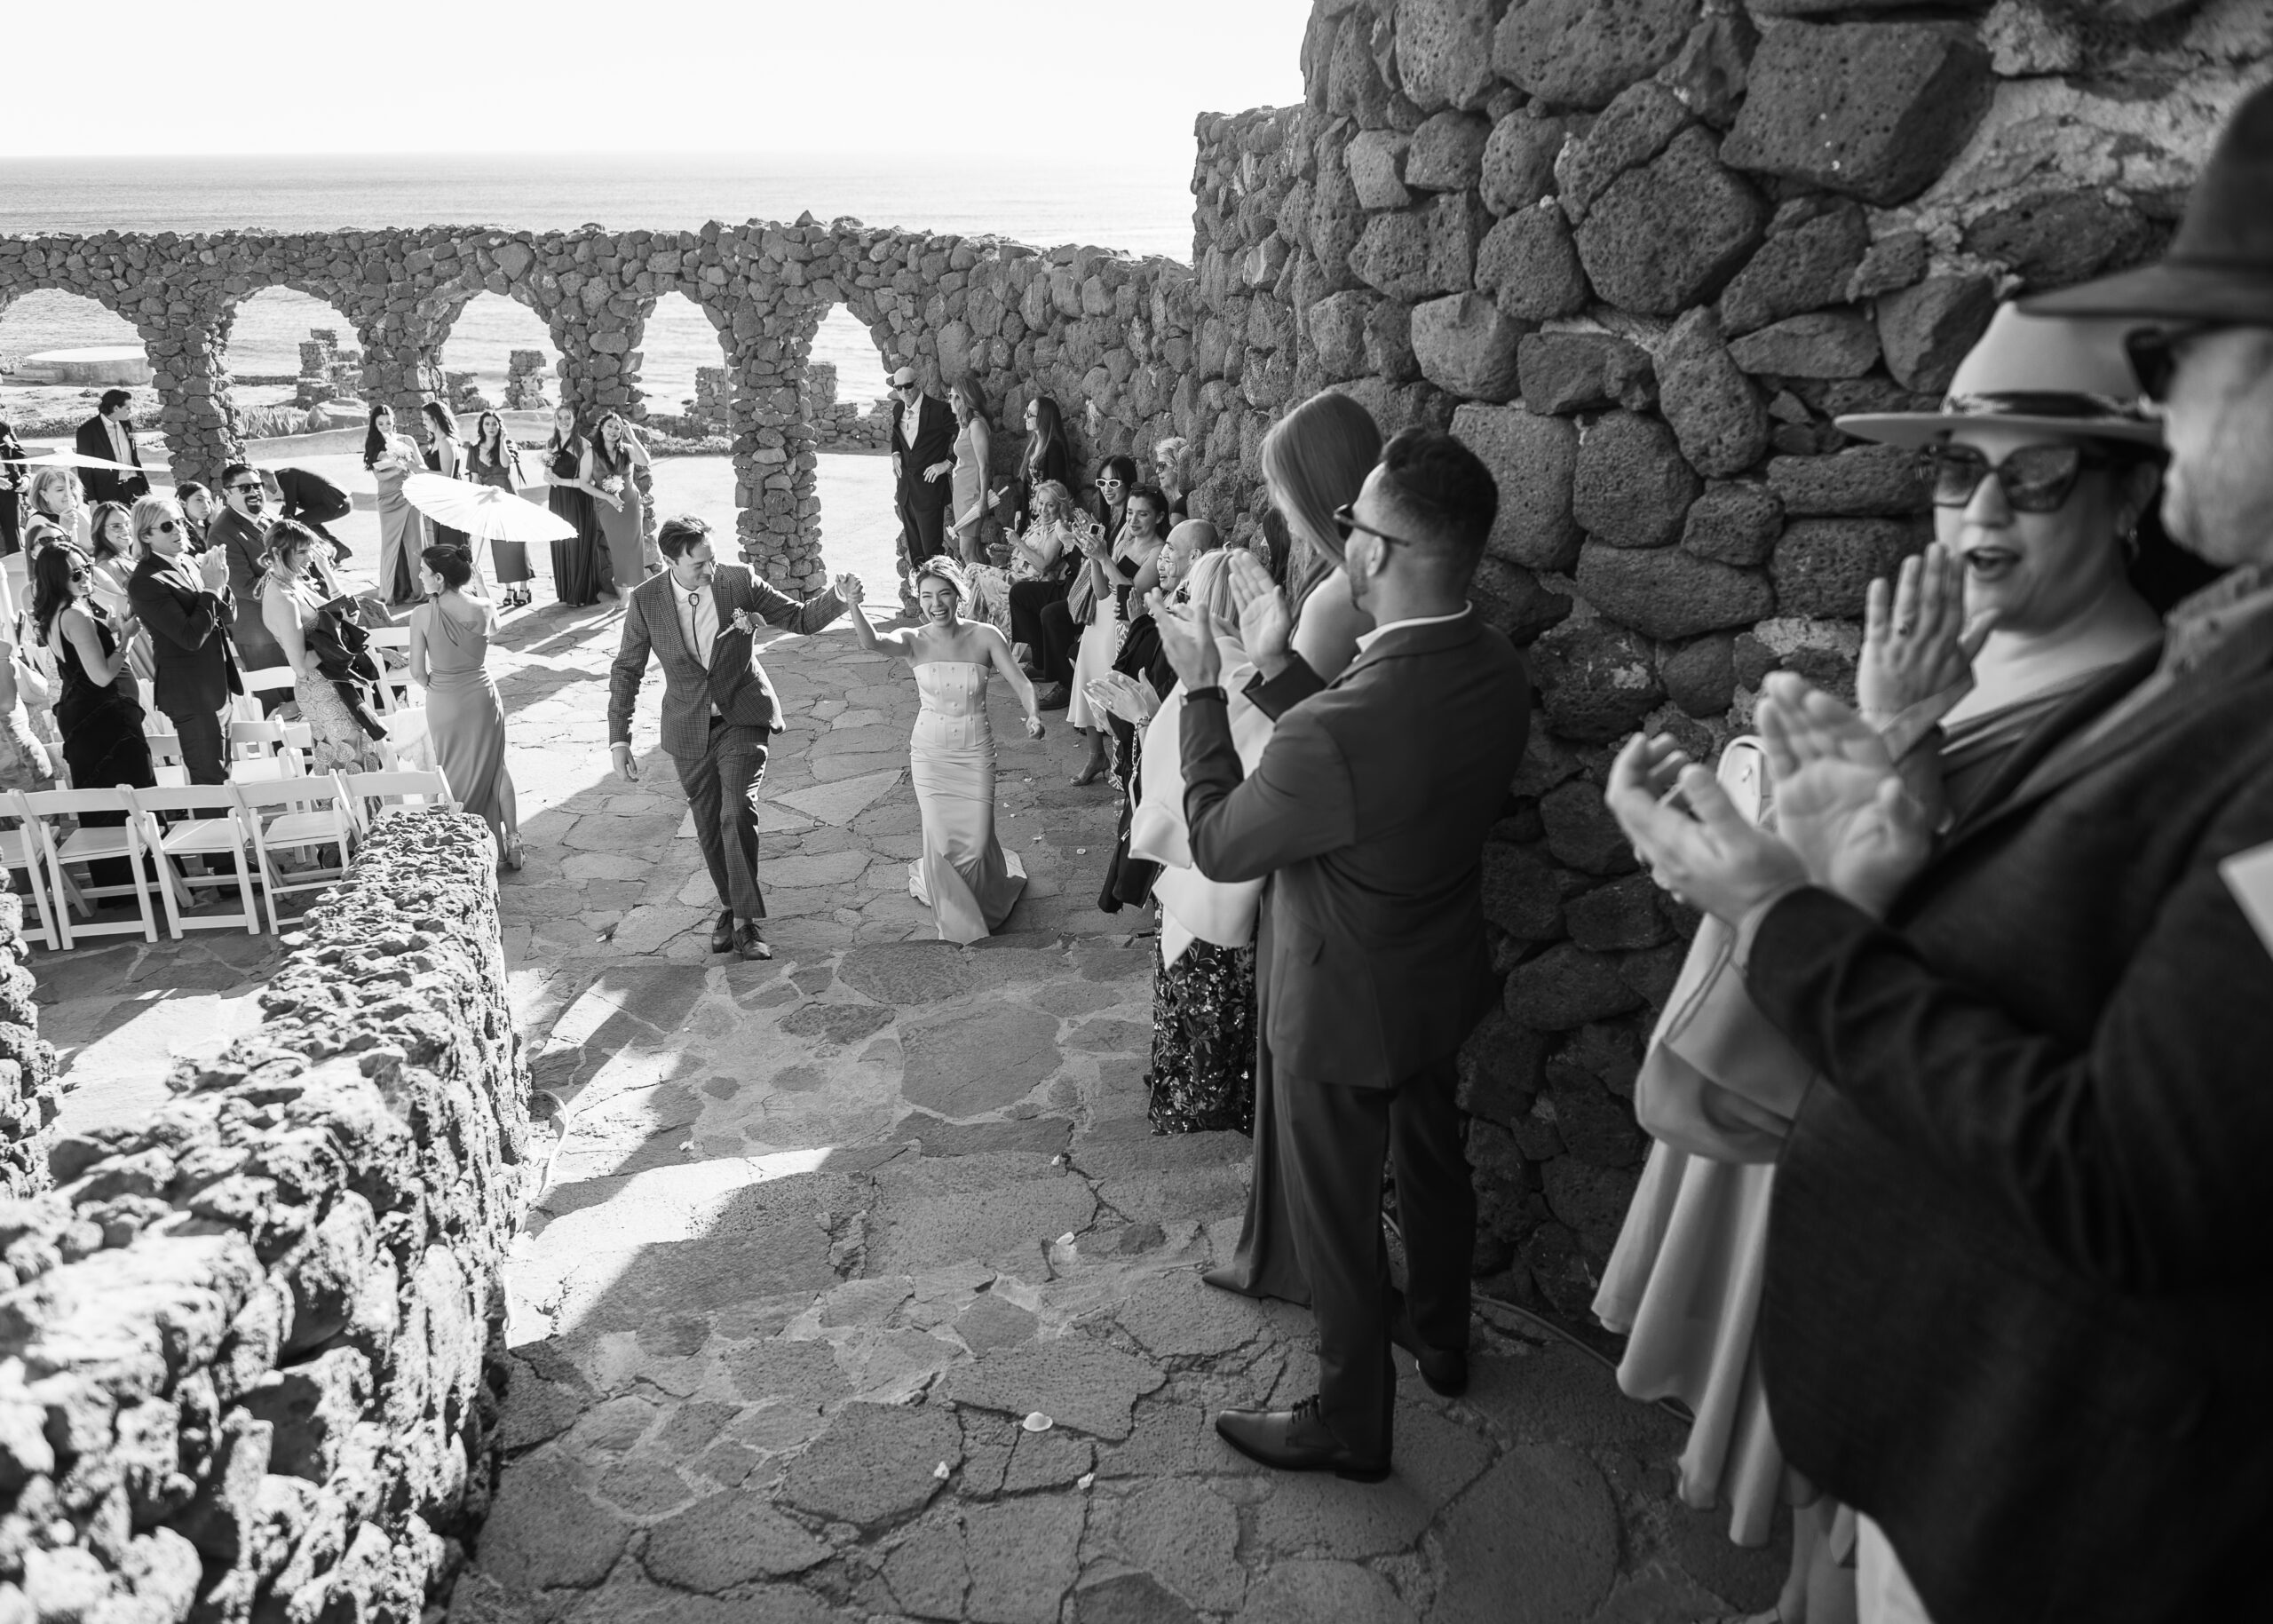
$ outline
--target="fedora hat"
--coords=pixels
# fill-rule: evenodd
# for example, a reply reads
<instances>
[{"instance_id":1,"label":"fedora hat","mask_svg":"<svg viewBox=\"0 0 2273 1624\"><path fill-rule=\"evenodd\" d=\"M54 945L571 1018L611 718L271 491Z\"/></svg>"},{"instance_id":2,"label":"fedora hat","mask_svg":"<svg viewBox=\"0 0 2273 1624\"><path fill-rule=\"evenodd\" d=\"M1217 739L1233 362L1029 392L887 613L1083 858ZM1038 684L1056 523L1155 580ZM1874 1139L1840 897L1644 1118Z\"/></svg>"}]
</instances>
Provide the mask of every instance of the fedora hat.
<instances>
[{"instance_id":1,"label":"fedora hat","mask_svg":"<svg viewBox=\"0 0 2273 1624\"><path fill-rule=\"evenodd\" d=\"M2189 199L2181 225L2164 257L2154 265L2022 301L2031 314L2126 318L2129 325L2223 323L2273 326L2273 84L2245 97L2225 126Z\"/></svg>"},{"instance_id":2,"label":"fedora hat","mask_svg":"<svg viewBox=\"0 0 2273 1624\"><path fill-rule=\"evenodd\" d=\"M2163 439L2160 424L2144 416L2140 384L2122 345L2127 323L2031 315L2009 302L1998 309L1986 332L1960 362L1939 411L1844 415L1834 421L1841 431L1856 438L1905 447L1922 447L1960 426L1987 424L2158 446Z\"/></svg>"}]
</instances>

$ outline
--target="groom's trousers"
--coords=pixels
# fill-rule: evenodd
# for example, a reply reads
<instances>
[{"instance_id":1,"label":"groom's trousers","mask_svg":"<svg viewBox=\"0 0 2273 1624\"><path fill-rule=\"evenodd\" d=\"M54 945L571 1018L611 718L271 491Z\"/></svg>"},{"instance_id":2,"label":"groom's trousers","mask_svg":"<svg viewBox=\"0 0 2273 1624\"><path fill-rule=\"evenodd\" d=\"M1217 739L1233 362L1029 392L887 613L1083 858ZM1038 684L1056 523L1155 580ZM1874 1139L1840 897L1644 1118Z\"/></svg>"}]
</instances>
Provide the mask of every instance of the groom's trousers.
<instances>
[{"instance_id":1,"label":"groom's trousers","mask_svg":"<svg viewBox=\"0 0 2273 1624\"><path fill-rule=\"evenodd\" d=\"M711 718L707 748L700 757L672 757L692 811L696 837L721 904L739 920L764 919L765 910L756 875L759 807L763 777L768 758L770 730L764 726L730 724L715 716Z\"/></svg>"}]
</instances>

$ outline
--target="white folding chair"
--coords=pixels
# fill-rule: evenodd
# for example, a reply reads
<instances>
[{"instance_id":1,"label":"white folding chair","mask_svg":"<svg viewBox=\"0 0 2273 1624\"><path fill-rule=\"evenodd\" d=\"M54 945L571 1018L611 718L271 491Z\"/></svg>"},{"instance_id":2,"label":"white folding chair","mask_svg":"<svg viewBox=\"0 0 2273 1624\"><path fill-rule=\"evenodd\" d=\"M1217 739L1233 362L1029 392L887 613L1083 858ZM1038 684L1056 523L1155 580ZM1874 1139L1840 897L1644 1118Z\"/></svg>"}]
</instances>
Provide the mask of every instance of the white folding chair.
<instances>
[{"instance_id":1,"label":"white folding chair","mask_svg":"<svg viewBox=\"0 0 2273 1624\"><path fill-rule=\"evenodd\" d=\"M241 677L243 693L234 703L236 717L241 720L257 721L265 714L259 695L279 691L289 700L294 689L294 675L291 667L280 665L242 672Z\"/></svg>"},{"instance_id":2,"label":"white folding chair","mask_svg":"<svg viewBox=\"0 0 2273 1624\"><path fill-rule=\"evenodd\" d=\"M229 787L243 813L253 846L273 931L282 931L276 901L280 895L321 890L341 877L352 853L356 823L336 774L290 777L266 782L235 782ZM337 866L314 860L312 866L283 870L273 860L272 852L318 852L328 845L337 848Z\"/></svg>"},{"instance_id":3,"label":"white folding chair","mask_svg":"<svg viewBox=\"0 0 2273 1624\"><path fill-rule=\"evenodd\" d=\"M87 917L75 928L67 910L58 910L54 920L63 947L69 948L80 936L140 934L150 943L159 939L144 867L150 853L130 790L116 788L19 792L17 799L27 818L26 829L36 832L55 896L74 895ZM131 881L123 885L71 884L64 866L104 859L120 859L131 864ZM95 923L91 900L131 895L136 899L139 921ZM80 827L59 841L51 820L66 817L78 820ZM124 820L117 825L87 826L88 815L122 813Z\"/></svg>"},{"instance_id":4,"label":"white folding chair","mask_svg":"<svg viewBox=\"0 0 2273 1624\"><path fill-rule=\"evenodd\" d=\"M230 787L210 786L157 787L131 792L136 807L145 820L145 838L169 860L196 858L207 860L208 873L194 875L168 864L168 883L162 892L170 936L178 941L186 930L234 929L241 924L248 933L257 934L260 924L253 899L249 833L242 806ZM218 892L234 883L241 905L238 912L185 916L184 907L194 905L195 888L206 887ZM227 856L234 873L218 875L210 871L212 859ZM170 814L178 818L170 827L162 820Z\"/></svg>"},{"instance_id":5,"label":"white folding chair","mask_svg":"<svg viewBox=\"0 0 2273 1624\"><path fill-rule=\"evenodd\" d=\"M22 890L31 898L37 915L40 940L51 950L59 950L67 945L59 933L56 915L67 904L59 898L51 908L49 880L44 872L44 854L33 827L33 815L19 805L19 793L12 791L0 799L0 816L13 820L15 827L0 828L0 860L8 870L22 874Z\"/></svg>"},{"instance_id":6,"label":"white folding chair","mask_svg":"<svg viewBox=\"0 0 2273 1624\"><path fill-rule=\"evenodd\" d=\"M306 774L306 754L313 747L313 730L305 723L238 720L227 724L229 779L233 782L272 781Z\"/></svg>"},{"instance_id":7,"label":"white folding chair","mask_svg":"<svg viewBox=\"0 0 2273 1624\"><path fill-rule=\"evenodd\" d=\"M152 757L154 782L158 787L180 788L189 785L188 774L178 733L170 728L161 731L146 724L146 740Z\"/></svg>"},{"instance_id":8,"label":"white folding chair","mask_svg":"<svg viewBox=\"0 0 2273 1624\"><path fill-rule=\"evenodd\" d=\"M355 819L359 836L367 836L378 812L391 809L417 812L461 811L460 804L454 798L444 773L437 770L351 772L340 775L347 805Z\"/></svg>"},{"instance_id":9,"label":"white folding chair","mask_svg":"<svg viewBox=\"0 0 2273 1624\"><path fill-rule=\"evenodd\" d=\"M408 670L409 628L406 625L376 628L368 632L370 651L383 675L377 686L376 707L381 715L394 713L424 705L424 692L411 679Z\"/></svg>"}]
</instances>

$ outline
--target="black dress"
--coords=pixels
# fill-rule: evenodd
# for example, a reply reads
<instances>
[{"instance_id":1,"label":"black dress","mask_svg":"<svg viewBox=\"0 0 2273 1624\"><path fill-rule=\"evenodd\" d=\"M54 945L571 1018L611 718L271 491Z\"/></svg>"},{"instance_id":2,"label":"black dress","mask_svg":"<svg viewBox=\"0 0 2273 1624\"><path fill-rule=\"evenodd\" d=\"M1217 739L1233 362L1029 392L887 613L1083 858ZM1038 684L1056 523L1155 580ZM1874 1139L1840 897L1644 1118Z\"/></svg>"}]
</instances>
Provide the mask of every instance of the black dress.
<instances>
[{"instance_id":1,"label":"black dress","mask_svg":"<svg viewBox=\"0 0 2273 1624\"><path fill-rule=\"evenodd\" d=\"M428 445L422 453L425 465L430 471L447 473L448 477L463 479L466 471L466 449L463 443L455 443L453 466L446 470L439 445ZM468 533L435 523L432 526L435 544L465 548L468 544Z\"/></svg>"},{"instance_id":2,"label":"black dress","mask_svg":"<svg viewBox=\"0 0 2273 1624\"><path fill-rule=\"evenodd\" d=\"M106 686L91 681L69 636L58 638L59 691L52 706L73 788L98 790L120 786L147 788L155 786L154 765L144 728L145 714L132 672L123 664L114 683ZM125 859L101 859L89 865L90 882L99 888L131 883L131 867ZM90 599L83 606L92 621L105 657L114 654L118 646L107 614ZM77 820L85 827L115 827L127 821L123 812L81 813Z\"/></svg>"},{"instance_id":3,"label":"black dress","mask_svg":"<svg viewBox=\"0 0 2273 1624\"><path fill-rule=\"evenodd\" d=\"M578 607L599 601L602 541L591 497L586 491L567 486L550 486L547 503L550 511L576 526L575 535L551 542L551 556L556 597L560 603ZM555 479L573 479L579 477L586 444L579 435L557 447L548 464Z\"/></svg>"}]
</instances>

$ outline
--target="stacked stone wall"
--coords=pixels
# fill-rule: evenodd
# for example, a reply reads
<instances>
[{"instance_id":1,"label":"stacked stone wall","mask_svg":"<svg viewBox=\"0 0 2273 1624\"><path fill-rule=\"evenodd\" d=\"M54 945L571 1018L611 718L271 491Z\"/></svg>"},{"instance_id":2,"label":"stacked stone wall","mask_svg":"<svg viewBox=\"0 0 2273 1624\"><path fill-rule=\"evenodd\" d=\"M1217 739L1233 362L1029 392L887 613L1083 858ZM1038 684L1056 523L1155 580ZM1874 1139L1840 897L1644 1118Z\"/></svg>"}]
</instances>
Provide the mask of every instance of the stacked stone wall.
<instances>
[{"instance_id":1,"label":"stacked stone wall","mask_svg":"<svg viewBox=\"0 0 2273 1624\"><path fill-rule=\"evenodd\" d=\"M1198 366L1200 400L1215 410L1198 477L1247 517L1256 512L1254 429L1282 403L1331 385L1359 396L1389 432L1418 422L1453 427L1493 464L1503 498L1477 600L1527 650L1541 702L1514 809L1486 849L1485 901L1506 999L1462 1057L1485 1232L1480 1267L1582 1316L1647 1151L1630 1105L1642 1046L1695 923L1639 872L1601 801L1608 756L1635 728L1670 731L1702 759L1744 726L1761 677L1780 666L1850 691L1864 588L1931 534L1905 456L1849 440L1831 421L1841 413L1930 405L2001 297L2109 272L2160 251L2218 123L2273 58L2273 10L2254 0L2001 0L1922 6L1861 0L1318 0L1303 45L1305 106L1200 122Z\"/></svg>"},{"instance_id":2,"label":"stacked stone wall","mask_svg":"<svg viewBox=\"0 0 2273 1624\"><path fill-rule=\"evenodd\" d=\"M24 898L0 884L0 1202L36 1193L49 1187L48 1153L52 1124L59 1110L61 1092L57 1055L39 1034L29 946L22 935Z\"/></svg>"},{"instance_id":3,"label":"stacked stone wall","mask_svg":"<svg viewBox=\"0 0 2273 1624\"><path fill-rule=\"evenodd\" d=\"M53 1147L51 1192L0 1203L0 1618L416 1620L453 1575L494 1486L492 1370L502 1349L502 1262L533 1182L525 1163L527 1071L509 1016L490 837L478 818L440 813L385 818L345 881L317 905L263 999L264 1024L217 1061L178 1069L170 1102L144 1122L63 1139Z\"/></svg>"}]
</instances>

